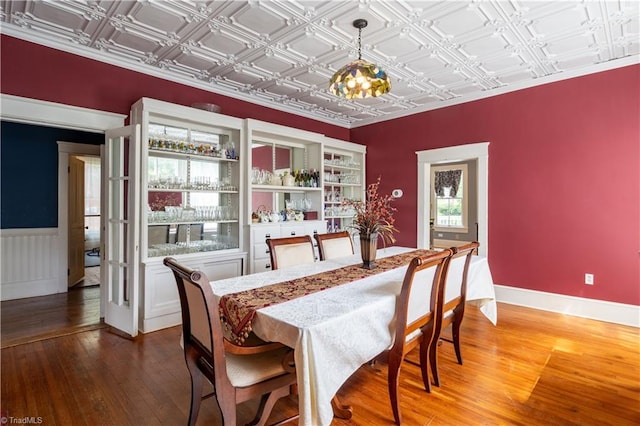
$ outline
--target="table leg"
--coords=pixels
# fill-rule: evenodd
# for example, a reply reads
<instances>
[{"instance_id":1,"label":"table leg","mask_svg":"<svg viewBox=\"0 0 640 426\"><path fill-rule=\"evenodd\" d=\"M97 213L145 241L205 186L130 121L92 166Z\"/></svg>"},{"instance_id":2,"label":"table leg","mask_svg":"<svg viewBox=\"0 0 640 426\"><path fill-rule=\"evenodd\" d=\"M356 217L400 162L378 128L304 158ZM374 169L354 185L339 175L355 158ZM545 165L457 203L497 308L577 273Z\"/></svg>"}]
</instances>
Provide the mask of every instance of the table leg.
<instances>
[{"instance_id":1,"label":"table leg","mask_svg":"<svg viewBox=\"0 0 640 426\"><path fill-rule=\"evenodd\" d=\"M351 419L353 412L352 407L348 405L343 405L338 398L337 394L333 398L331 402L334 414L335 417L346 420Z\"/></svg>"}]
</instances>

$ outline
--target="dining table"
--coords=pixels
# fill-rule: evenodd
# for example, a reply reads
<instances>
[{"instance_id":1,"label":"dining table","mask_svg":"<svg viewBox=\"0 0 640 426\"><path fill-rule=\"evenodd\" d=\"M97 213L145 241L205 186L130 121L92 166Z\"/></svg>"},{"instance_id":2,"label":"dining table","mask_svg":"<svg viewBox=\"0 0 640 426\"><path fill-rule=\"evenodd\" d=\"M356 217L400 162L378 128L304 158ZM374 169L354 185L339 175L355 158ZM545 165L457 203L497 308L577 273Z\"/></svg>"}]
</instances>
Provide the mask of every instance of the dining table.
<instances>
[{"instance_id":1,"label":"dining table","mask_svg":"<svg viewBox=\"0 0 640 426\"><path fill-rule=\"evenodd\" d=\"M250 325L244 324L245 330L252 332L262 340L281 343L294 349L299 405L299 424L307 426L325 426L332 422L334 414L333 399L340 387L355 371L390 347L393 340L396 301L409 261L357 279L298 295L290 300L281 300L265 304L252 312ZM241 294L245 301L254 292L267 289L280 283L295 282L306 277L324 277L362 264L359 254L281 269L246 275L210 282L224 318L223 300L228 302ZM493 281L486 257L473 255L469 268L466 298L468 303L477 305L486 318L495 325L497 321L497 309ZM377 250L377 263L403 255L407 258L419 253L416 248L400 247L388 247ZM451 262L450 268L462 268L463 264ZM427 294L426 307L430 303Z\"/></svg>"}]
</instances>

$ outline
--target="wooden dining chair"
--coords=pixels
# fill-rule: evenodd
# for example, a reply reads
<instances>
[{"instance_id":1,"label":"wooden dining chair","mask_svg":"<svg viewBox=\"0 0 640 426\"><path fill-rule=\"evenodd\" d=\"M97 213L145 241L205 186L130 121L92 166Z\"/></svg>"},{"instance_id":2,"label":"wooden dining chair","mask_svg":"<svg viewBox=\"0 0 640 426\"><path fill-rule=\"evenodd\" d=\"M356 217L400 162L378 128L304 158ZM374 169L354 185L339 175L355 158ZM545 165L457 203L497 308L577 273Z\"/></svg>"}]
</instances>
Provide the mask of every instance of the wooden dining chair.
<instances>
[{"instance_id":1,"label":"wooden dining chair","mask_svg":"<svg viewBox=\"0 0 640 426\"><path fill-rule=\"evenodd\" d=\"M324 260L342 257L352 255L354 254L353 242L352 241L351 236L348 231L344 231L340 232L320 234L316 233L314 236L317 242L320 260Z\"/></svg>"},{"instance_id":2,"label":"wooden dining chair","mask_svg":"<svg viewBox=\"0 0 640 426\"><path fill-rule=\"evenodd\" d=\"M440 289L443 302L438 310L439 322L440 323L439 340L453 343L458 363L463 364L460 345L460 330L465 311L466 295L468 273L472 256L479 246L477 241L457 247L450 248L451 255L446 273L443 277L443 283ZM440 342L429 347L429 360L435 386L440 386L438 367L438 347ZM451 324L451 339L443 338L441 332Z\"/></svg>"},{"instance_id":3,"label":"wooden dining chair","mask_svg":"<svg viewBox=\"0 0 640 426\"><path fill-rule=\"evenodd\" d=\"M214 395L221 412L224 426L236 426L237 419L236 408L237 404L256 398L261 397L257 413L250 425L265 425L274 405L279 398L289 395L291 387L296 383L295 369L292 363L294 351L279 343L265 343L255 346L238 346L225 339L217 304L209 281L205 274L180 264L174 258L166 257L163 263L172 270L177 284L182 313L183 344L185 360L191 379L191 402L188 425L195 425L198 415L201 401ZM203 378L209 380L213 386L213 393L202 396Z\"/></svg>"},{"instance_id":4,"label":"wooden dining chair","mask_svg":"<svg viewBox=\"0 0 640 426\"><path fill-rule=\"evenodd\" d=\"M383 353L382 359L386 359L388 366L388 386L391 405L396 424L401 425L401 418L398 397L400 369L405 356L418 345L426 350L421 352L420 366L424 385L428 393L432 390L428 372L428 358L421 356L430 353L429 348L437 343L438 335L438 330L436 326L436 315L438 304L443 302L439 298L439 290L443 275L446 271L451 252L447 249L437 253L414 258L410 263L404 277L401 290L396 303L395 337L391 348Z\"/></svg>"},{"instance_id":5,"label":"wooden dining chair","mask_svg":"<svg viewBox=\"0 0 640 426\"><path fill-rule=\"evenodd\" d=\"M266 243L268 247L271 261L272 270L280 269L301 264L305 264L314 263L316 259L315 256L312 239L308 234L301 236L297 236L278 238L267 238Z\"/></svg>"},{"instance_id":6,"label":"wooden dining chair","mask_svg":"<svg viewBox=\"0 0 640 426\"><path fill-rule=\"evenodd\" d=\"M178 224L176 232L176 242L187 242L187 232L189 232L189 241L203 240L204 223L199 223L197 224Z\"/></svg>"},{"instance_id":7,"label":"wooden dining chair","mask_svg":"<svg viewBox=\"0 0 640 426\"><path fill-rule=\"evenodd\" d=\"M169 242L170 229L170 225L148 225L148 245L150 246L158 244L165 244Z\"/></svg>"}]
</instances>

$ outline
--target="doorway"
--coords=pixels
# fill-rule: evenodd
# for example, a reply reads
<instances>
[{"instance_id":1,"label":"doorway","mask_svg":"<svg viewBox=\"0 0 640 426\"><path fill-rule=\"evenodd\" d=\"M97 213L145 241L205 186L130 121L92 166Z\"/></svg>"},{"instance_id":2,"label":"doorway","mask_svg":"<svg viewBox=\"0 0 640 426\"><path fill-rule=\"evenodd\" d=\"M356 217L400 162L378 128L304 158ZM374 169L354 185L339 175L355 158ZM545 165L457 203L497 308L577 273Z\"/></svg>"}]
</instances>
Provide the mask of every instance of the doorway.
<instances>
[{"instance_id":1,"label":"doorway","mask_svg":"<svg viewBox=\"0 0 640 426\"><path fill-rule=\"evenodd\" d=\"M99 225L96 233L87 233L85 226L85 208L88 213L97 211L99 220L100 205L90 199L96 197L100 202L100 146L63 142L58 142L59 155L58 174L59 178L58 193L60 240L64 239L64 244L57 251L64 262L64 281L60 283L64 286L54 294L2 301L2 348L41 340L68 334L105 327L101 319L101 307L100 268L89 267L90 274L85 274L85 251L94 247L100 247L101 238ZM78 250L80 254L78 263L83 270L79 280L74 280L74 286L69 287L67 270L72 258L68 255L73 244L73 222L79 222ZM70 165L74 160L78 162L82 171L79 178L71 178ZM72 219L69 213L75 203L79 205L79 219ZM97 163L98 169L85 173L85 162ZM78 192L77 202L70 202ZM90 182L86 185L85 178Z\"/></svg>"},{"instance_id":2,"label":"doorway","mask_svg":"<svg viewBox=\"0 0 640 426\"><path fill-rule=\"evenodd\" d=\"M101 161L99 156L78 156L72 155L70 159L68 196L69 204L68 224L69 234L68 246L69 278L69 288L92 287L100 285L101 243Z\"/></svg>"},{"instance_id":3,"label":"doorway","mask_svg":"<svg viewBox=\"0 0 640 426\"><path fill-rule=\"evenodd\" d=\"M431 248L430 236L431 232L431 212L430 208L432 203L431 189L433 186L431 174L431 167L439 164L469 161L475 161L477 169L477 180L476 184L477 192L477 224L476 235L479 243L478 254L487 257L489 248L488 241L488 150L489 142L478 143L421 151L417 152L418 158L418 204L417 208L418 228L417 243L418 248Z\"/></svg>"}]
</instances>

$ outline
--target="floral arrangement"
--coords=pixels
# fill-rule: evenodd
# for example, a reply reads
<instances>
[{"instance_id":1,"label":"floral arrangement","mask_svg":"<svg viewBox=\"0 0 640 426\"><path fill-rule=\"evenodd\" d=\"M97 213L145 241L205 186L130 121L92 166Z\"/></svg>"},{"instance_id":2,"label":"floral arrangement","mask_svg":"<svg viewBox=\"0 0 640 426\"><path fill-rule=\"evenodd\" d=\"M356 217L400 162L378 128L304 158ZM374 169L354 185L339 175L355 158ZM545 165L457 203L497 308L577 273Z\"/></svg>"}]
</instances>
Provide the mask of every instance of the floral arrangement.
<instances>
[{"instance_id":1,"label":"floral arrangement","mask_svg":"<svg viewBox=\"0 0 640 426\"><path fill-rule=\"evenodd\" d=\"M394 243L396 240L393 233L398 231L394 225L395 220L392 213L398 210L390 205L393 198L389 195L380 195L378 192L381 178L379 176L377 181L368 185L366 193L366 201L345 200L341 204L353 207L355 210L354 220L351 228L359 231L361 237L369 237L373 234L377 233L379 238L382 238L384 243Z\"/></svg>"}]
</instances>

